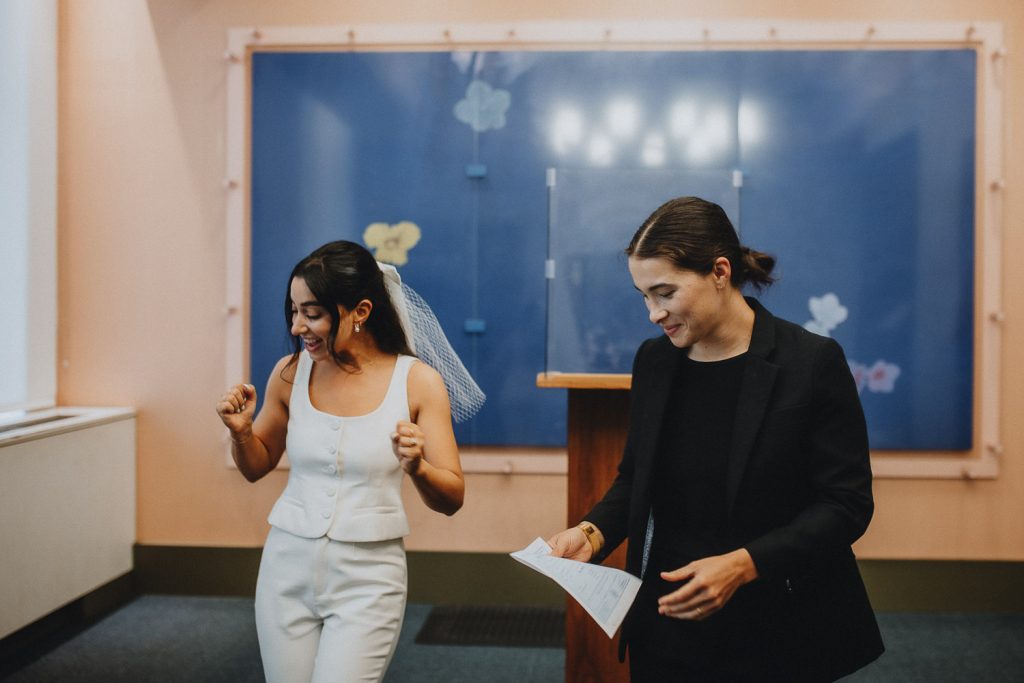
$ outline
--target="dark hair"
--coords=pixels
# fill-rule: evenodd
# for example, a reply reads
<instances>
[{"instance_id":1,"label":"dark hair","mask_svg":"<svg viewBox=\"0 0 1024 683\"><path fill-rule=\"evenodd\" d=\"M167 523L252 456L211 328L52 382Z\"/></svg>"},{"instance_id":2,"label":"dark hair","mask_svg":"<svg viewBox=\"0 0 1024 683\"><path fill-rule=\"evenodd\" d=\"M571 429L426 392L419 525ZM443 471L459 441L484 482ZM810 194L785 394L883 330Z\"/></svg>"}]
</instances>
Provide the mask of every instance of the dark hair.
<instances>
[{"instance_id":1,"label":"dark hair","mask_svg":"<svg viewBox=\"0 0 1024 683\"><path fill-rule=\"evenodd\" d=\"M349 354L336 351L334 347L340 322L339 305L351 312L361 300L369 300L373 306L371 314L364 323L366 332L372 335L379 349L385 353L413 355L393 303L385 286L384 275L371 253L357 243L340 240L323 245L301 260L293 269L289 277L285 300L285 319L290 331L292 323L291 283L296 278L302 278L317 301L331 316L331 327L327 342L331 357L341 366L354 366L354 360ZM302 345L296 336L292 341L294 350L289 366L297 361Z\"/></svg>"},{"instance_id":2,"label":"dark hair","mask_svg":"<svg viewBox=\"0 0 1024 683\"><path fill-rule=\"evenodd\" d=\"M753 250L740 244L736 231L724 210L717 204L695 197L686 196L670 200L655 210L637 230L625 251L628 256L640 258L665 258L680 268L704 274L710 273L717 258L726 257L732 266L730 282L738 289L749 283L760 291L775 281L771 273L775 265L775 258L771 255Z\"/></svg>"}]
</instances>

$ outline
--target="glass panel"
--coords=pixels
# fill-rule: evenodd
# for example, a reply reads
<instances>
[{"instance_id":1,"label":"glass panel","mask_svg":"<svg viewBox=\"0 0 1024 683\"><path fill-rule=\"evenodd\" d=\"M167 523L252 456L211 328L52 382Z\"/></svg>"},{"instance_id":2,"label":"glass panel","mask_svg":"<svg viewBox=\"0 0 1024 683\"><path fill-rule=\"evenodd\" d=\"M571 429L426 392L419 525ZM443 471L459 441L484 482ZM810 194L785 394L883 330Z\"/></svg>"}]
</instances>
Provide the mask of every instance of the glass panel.
<instances>
[{"instance_id":1,"label":"glass panel","mask_svg":"<svg viewBox=\"0 0 1024 683\"><path fill-rule=\"evenodd\" d=\"M550 197L549 234L549 262L554 262L554 278L549 264L546 371L568 373L630 373L633 356L640 342L659 333L648 319L646 309L630 278L624 250L637 228L655 208L675 196L694 195L720 204L738 227L740 191L733 186L733 170L701 171L682 169L553 169L549 171Z\"/></svg>"}]
</instances>

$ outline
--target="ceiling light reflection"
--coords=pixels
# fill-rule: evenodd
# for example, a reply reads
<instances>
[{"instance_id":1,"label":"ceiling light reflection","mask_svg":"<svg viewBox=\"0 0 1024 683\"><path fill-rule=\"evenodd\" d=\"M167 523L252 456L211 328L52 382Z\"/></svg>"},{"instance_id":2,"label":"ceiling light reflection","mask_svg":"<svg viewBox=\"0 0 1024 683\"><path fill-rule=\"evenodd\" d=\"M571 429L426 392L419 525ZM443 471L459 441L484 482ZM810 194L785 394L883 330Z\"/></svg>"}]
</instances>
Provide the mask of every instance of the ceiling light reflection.
<instances>
[{"instance_id":1,"label":"ceiling light reflection","mask_svg":"<svg viewBox=\"0 0 1024 683\"><path fill-rule=\"evenodd\" d=\"M639 107L634 101L626 99L619 99L610 104L607 111L608 130L617 137L628 138L635 134L639 120Z\"/></svg>"},{"instance_id":2,"label":"ceiling light reflection","mask_svg":"<svg viewBox=\"0 0 1024 683\"><path fill-rule=\"evenodd\" d=\"M579 111L573 108L563 108L556 113L553 120L552 133L552 143L555 150L558 154L564 154L574 147L580 144L583 138L583 118Z\"/></svg>"},{"instance_id":3,"label":"ceiling light reflection","mask_svg":"<svg viewBox=\"0 0 1024 683\"><path fill-rule=\"evenodd\" d=\"M714 159L727 151L731 145L733 134L732 120L727 111L721 108L705 111L693 136L686 145L686 155L691 163L705 163Z\"/></svg>"},{"instance_id":4,"label":"ceiling light reflection","mask_svg":"<svg viewBox=\"0 0 1024 683\"><path fill-rule=\"evenodd\" d=\"M654 132L647 135L644 142L641 153L642 162L647 166L664 166L666 159L666 142L664 136L660 133Z\"/></svg>"},{"instance_id":5,"label":"ceiling light reflection","mask_svg":"<svg viewBox=\"0 0 1024 683\"><path fill-rule=\"evenodd\" d=\"M590 162L597 166L608 166L612 164L614 147L609 139L603 135L594 135L589 142L589 158Z\"/></svg>"},{"instance_id":6,"label":"ceiling light reflection","mask_svg":"<svg viewBox=\"0 0 1024 683\"><path fill-rule=\"evenodd\" d=\"M764 114L760 103L745 97L740 103L738 111L738 117L739 139L742 146L758 145L764 138Z\"/></svg>"},{"instance_id":7,"label":"ceiling light reflection","mask_svg":"<svg viewBox=\"0 0 1024 683\"><path fill-rule=\"evenodd\" d=\"M676 140L684 140L688 138L693 134L698 123L698 108L695 102L689 99L682 99L673 104L670 109L669 118L669 128L671 136Z\"/></svg>"}]
</instances>

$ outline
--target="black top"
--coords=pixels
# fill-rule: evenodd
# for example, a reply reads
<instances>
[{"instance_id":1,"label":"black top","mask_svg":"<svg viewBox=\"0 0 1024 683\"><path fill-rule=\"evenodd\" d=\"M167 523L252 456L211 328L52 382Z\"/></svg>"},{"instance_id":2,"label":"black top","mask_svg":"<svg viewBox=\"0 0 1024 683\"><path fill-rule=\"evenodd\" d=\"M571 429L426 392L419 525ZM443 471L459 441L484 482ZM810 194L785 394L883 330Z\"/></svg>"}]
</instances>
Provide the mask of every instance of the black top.
<instances>
[{"instance_id":1,"label":"black top","mask_svg":"<svg viewBox=\"0 0 1024 683\"><path fill-rule=\"evenodd\" d=\"M734 680L764 679L766 663L745 635L745 624L733 617L731 605L701 621L683 621L657 614L657 598L680 588L684 583L661 580L660 572L676 570L692 561L733 551L727 538L727 468L745 355L714 362L693 361L682 350L661 426L652 496L654 531L647 570L635 608L635 619L647 635L644 645L650 656L671 663L674 669L702 680L712 673L705 668L711 663L715 675Z\"/></svg>"},{"instance_id":2,"label":"black top","mask_svg":"<svg viewBox=\"0 0 1024 683\"><path fill-rule=\"evenodd\" d=\"M675 569L693 560L734 550L722 546L726 517L726 488L727 458L732 442L732 435L744 359L743 355L720 361L704 362L693 361L684 355L680 360L661 427L652 502L655 525L652 554L666 568Z\"/></svg>"}]
</instances>

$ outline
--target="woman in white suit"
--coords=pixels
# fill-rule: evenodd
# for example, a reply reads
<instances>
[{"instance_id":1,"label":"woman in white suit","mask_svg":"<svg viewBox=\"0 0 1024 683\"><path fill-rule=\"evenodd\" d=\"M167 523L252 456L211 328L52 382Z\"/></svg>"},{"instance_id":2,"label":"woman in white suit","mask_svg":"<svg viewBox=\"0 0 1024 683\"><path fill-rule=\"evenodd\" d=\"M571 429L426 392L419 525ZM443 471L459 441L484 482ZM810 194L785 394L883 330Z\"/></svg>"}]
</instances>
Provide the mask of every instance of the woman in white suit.
<instances>
[{"instance_id":1,"label":"woman in white suit","mask_svg":"<svg viewBox=\"0 0 1024 683\"><path fill-rule=\"evenodd\" d=\"M353 242L335 241L318 248L295 266L290 277L285 312L296 349L277 363L268 380L264 403L254 420L257 393L252 385L240 384L227 390L216 409L230 432L234 462L249 481L256 481L275 468L286 449L291 466L287 486L268 518L272 526L263 551L256 593L256 622L267 681L379 681L384 676L400 632L406 597L406 567L403 538L409 531L400 493L402 474L408 474L424 502L432 509L451 516L463 505L464 484L444 380L432 367L416 360L391 293L401 292L394 269L382 268L367 250Z\"/></svg>"}]
</instances>

